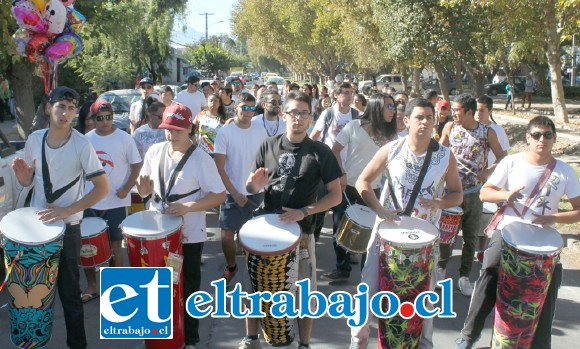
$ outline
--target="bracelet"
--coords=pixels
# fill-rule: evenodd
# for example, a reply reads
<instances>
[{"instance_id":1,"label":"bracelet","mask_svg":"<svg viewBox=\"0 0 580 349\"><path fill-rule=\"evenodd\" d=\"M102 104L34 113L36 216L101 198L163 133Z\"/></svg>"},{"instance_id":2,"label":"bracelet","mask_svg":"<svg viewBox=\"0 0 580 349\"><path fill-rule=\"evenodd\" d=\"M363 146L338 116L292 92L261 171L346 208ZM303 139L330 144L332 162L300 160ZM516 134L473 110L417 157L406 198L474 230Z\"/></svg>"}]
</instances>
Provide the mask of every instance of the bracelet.
<instances>
[{"instance_id":1,"label":"bracelet","mask_svg":"<svg viewBox=\"0 0 580 349\"><path fill-rule=\"evenodd\" d=\"M308 215L309 217L309 215L308 211L306 207L304 207L299 210L303 213L305 219Z\"/></svg>"}]
</instances>

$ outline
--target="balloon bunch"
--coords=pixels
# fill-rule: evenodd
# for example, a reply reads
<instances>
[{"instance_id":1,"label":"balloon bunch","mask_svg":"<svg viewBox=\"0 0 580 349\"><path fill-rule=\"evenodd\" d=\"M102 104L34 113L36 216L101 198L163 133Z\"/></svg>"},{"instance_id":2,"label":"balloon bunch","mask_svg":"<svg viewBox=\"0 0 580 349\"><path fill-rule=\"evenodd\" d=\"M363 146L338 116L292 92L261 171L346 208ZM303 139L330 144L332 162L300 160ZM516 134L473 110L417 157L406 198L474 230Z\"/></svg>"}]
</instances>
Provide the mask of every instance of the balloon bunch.
<instances>
[{"instance_id":1,"label":"balloon bunch","mask_svg":"<svg viewBox=\"0 0 580 349\"><path fill-rule=\"evenodd\" d=\"M46 94L57 86L57 65L78 55L83 47L82 41L78 34L87 19L73 7L74 0L14 0L12 4L12 13L19 27L13 36L16 51L20 56L27 57L32 61L39 63L44 81L44 86Z\"/></svg>"}]
</instances>

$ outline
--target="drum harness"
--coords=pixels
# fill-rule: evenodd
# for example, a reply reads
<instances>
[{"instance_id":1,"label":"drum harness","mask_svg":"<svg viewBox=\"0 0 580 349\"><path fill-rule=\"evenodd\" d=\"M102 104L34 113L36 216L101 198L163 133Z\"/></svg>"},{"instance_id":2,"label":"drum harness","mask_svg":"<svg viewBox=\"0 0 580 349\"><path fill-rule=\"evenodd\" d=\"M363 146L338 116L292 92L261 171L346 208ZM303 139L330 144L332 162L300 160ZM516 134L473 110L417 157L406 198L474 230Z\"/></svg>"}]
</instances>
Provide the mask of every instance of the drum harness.
<instances>
[{"instance_id":1,"label":"drum harness","mask_svg":"<svg viewBox=\"0 0 580 349\"><path fill-rule=\"evenodd\" d=\"M506 209L509 207L521 218L523 218L534 200L544 186L547 182L550 177L552 172L555 168L557 162L555 158L554 157L544 170L541 176L524 205L524 207L521 213L517 210L512 202L507 202L498 209L492 218L489 224L484 230L487 236L491 236L496 229L498 224L503 218Z\"/></svg>"},{"instance_id":2,"label":"drum harness","mask_svg":"<svg viewBox=\"0 0 580 349\"><path fill-rule=\"evenodd\" d=\"M410 198L406 206L404 211L398 213L399 216L410 216L412 211L428 168L431 161L432 156L433 152L439 150L439 144L431 138L425 158L417 179L412 190ZM387 178L389 189L390 195L394 205L397 210L402 210L395 195L392 183L392 180L387 170Z\"/></svg>"},{"instance_id":3,"label":"drum harness","mask_svg":"<svg viewBox=\"0 0 580 349\"><path fill-rule=\"evenodd\" d=\"M198 192L201 188L196 189L184 194L169 194L174 186L178 171L179 173L193 152L198 147L193 143L187 150L176 166L169 179L166 191L165 185L164 172L167 150L170 143L166 143L162 150L159 166L159 178L160 196L154 191L154 201L157 203L161 202L165 204L172 203L176 201Z\"/></svg>"}]
</instances>

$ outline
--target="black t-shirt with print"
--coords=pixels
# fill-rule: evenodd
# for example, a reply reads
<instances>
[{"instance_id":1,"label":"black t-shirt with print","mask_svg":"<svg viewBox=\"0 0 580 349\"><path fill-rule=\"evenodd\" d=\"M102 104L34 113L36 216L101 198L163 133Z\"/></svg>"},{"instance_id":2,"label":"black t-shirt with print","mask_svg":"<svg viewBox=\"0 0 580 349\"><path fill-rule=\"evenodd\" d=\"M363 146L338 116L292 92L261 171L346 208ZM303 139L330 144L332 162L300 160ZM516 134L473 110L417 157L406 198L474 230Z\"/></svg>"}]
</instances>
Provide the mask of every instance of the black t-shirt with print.
<instances>
[{"instance_id":1,"label":"black t-shirt with print","mask_svg":"<svg viewBox=\"0 0 580 349\"><path fill-rule=\"evenodd\" d=\"M336 159L330 149L325 144L306 138L302 143L291 143L284 134L269 138L263 142L258 152L252 172L261 167L268 168L269 180L265 188L265 195L263 207L266 212L281 212L281 200L287 178L290 174L300 148L308 143L310 147L300 163L300 169L298 177L290 191L288 202L285 206L289 208L300 209L317 201L318 185L320 181L326 184L341 177L341 170ZM304 234L312 234L312 221L314 216L310 215L302 221L298 222Z\"/></svg>"}]
</instances>

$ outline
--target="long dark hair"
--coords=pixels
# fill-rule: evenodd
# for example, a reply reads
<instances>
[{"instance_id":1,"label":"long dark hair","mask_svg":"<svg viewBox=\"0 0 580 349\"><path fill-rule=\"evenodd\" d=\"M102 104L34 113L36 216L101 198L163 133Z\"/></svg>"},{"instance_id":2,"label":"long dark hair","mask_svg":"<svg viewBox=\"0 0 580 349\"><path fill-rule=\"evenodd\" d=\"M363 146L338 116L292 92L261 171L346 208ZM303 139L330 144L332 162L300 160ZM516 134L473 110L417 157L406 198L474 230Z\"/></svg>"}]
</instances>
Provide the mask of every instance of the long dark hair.
<instances>
[{"instance_id":1,"label":"long dark hair","mask_svg":"<svg viewBox=\"0 0 580 349\"><path fill-rule=\"evenodd\" d=\"M220 97L219 94L215 93L213 93L208 96L207 100L209 100L209 98L213 96L213 97L217 98L219 102L219 106L217 110L219 119L223 121L225 121L226 117L226 113L225 108L223 102Z\"/></svg>"},{"instance_id":2,"label":"long dark hair","mask_svg":"<svg viewBox=\"0 0 580 349\"><path fill-rule=\"evenodd\" d=\"M397 135L396 129L396 114L395 101L393 97L387 94L381 93L375 93L368 100L366 109L360 118L362 125L370 122L372 131L376 135L381 135L385 137L389 140L395 139ZM384 118L384 111L386 107L385 99L391 99L394 108L393 111L394 113L393 118L390 122L386 122Z\"/></svg>"},{"instance_id":3,"label":"long dark hair","mask_svg":"<svg viewBox=\"0 0 580 349\"><path fill-rule=\"evenodd\" d=\"M93 103L94 102L85 102L81 107L79 110L78 121L77 129L80 133L85 134L86 132L86 119L90 117L91 117L90 112L90 108Z\"/></svg>"}]
</instances>

